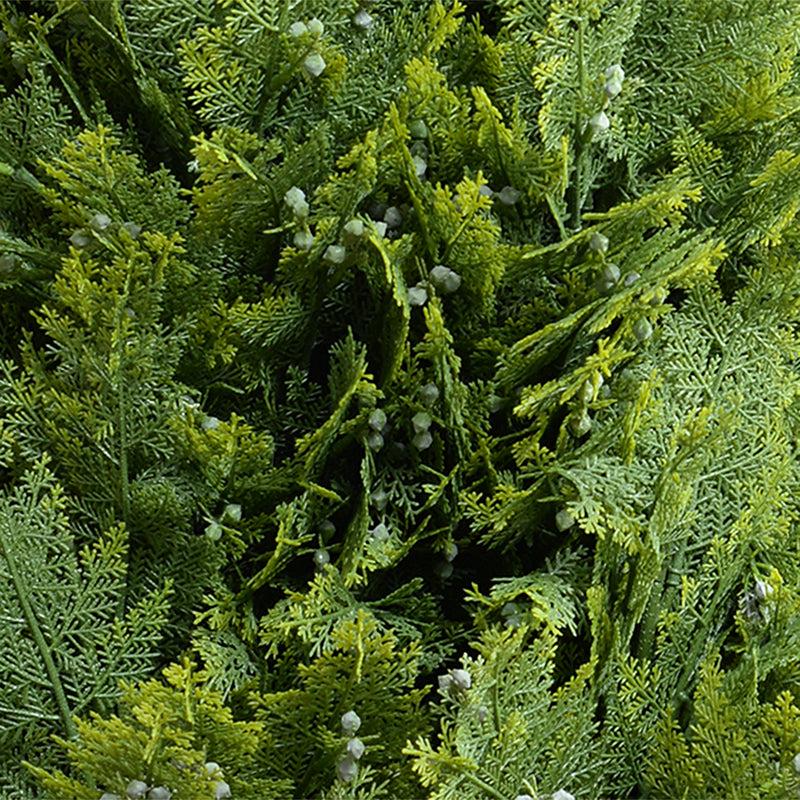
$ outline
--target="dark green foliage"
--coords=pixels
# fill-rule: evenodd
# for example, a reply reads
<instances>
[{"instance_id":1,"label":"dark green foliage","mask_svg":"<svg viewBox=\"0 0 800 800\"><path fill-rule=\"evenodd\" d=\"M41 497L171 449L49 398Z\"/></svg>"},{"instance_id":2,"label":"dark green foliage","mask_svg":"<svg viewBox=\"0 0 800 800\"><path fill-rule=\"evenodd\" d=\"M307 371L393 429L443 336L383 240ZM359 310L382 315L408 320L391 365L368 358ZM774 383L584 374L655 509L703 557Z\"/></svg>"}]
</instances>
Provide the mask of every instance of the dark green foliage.
<instances>
[{"instance_id":1,"label":"dark green foliage","mask_svg":"<svg viewBox=\"0 0 800 800\"><path fill-rule=\"evenodd\" d=\"M722 0L345 0L0 0L0 798L97 800L105 792L123 798L131 780L169 788L175 798L267 798L497 800L788 798L800 792L800 643L798 281L800 3ZM356 733L341 722L353 710L362 722Z\"/></svg>"}]
</instances>

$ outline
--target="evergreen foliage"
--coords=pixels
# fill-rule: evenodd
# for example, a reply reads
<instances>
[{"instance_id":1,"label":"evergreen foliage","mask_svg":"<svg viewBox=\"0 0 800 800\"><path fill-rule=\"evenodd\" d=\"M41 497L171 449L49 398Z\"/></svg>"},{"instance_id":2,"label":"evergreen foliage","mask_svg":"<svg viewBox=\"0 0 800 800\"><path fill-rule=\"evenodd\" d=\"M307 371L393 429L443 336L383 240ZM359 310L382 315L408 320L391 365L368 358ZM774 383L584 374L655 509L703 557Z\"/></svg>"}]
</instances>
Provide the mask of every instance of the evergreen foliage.
<instances>
[{"instance_id":1,"label":"evergreen foliage","mask_svg":"<svg viewBox=\"0 0 800 800\"><path fill-rule=\"evenodd\" d=\"M797 443L800 433L800 234L800 0L101 0L0 0L0 796L1 800L400 799L505 800L763 799L800 797L800 473Z\"/></svg>"}]
</instances>

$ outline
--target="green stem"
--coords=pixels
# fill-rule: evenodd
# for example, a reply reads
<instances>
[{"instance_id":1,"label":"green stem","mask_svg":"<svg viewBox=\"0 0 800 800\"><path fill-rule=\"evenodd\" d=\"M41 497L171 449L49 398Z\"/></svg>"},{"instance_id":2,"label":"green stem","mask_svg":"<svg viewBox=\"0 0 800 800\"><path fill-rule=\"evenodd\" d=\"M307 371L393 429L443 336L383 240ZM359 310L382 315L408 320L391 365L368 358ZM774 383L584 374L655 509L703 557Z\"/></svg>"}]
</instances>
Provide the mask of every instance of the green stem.
<instances>
[{"instance_id":1,"label":"green stem","mask_svg":"<svg viewBox=\"0 0 800 800\"><path fill-rule=\"evenodd\" d=\"M577 39L577 52L579 76L579 82L574 131L575 145L575 172L573 182L570 191L570 221L572 229L578 231L581 225L581 197L583 146L583 132L584 100L586 80L584 53L585 19L582 13L578 22Z\"/></svg>"},{"instance_id":2,"label":"green stem","mask_svg":"<svg viewBox=\"0 0 800 800\"><path fill-rule=\"evenodd\" d=\"M24 583L13 556L0 532L0 542L24 616L43 661L52 686L61 719L68 738L73 739L77 737L77 732L59 673L47 643L40 627L34 610L31 604L28 588Z\"/></svg>"}]
</instances>

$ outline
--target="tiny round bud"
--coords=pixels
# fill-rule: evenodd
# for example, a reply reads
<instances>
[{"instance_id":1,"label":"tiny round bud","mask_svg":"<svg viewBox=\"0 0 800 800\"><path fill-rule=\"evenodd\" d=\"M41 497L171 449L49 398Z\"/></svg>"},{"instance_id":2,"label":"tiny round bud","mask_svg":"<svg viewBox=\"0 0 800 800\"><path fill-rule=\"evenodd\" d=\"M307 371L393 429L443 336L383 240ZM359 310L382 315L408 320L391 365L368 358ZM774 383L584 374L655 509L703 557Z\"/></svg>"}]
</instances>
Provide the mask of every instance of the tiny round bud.
<instances>
[{"instance_id":1,"label":"tiny round bud","mask_svg":"<svg viewBox=\"0 0 800 800\"><path fill-rule=\"evenodd\" d=\"M439 576L444 580L448 579L453 573L454 569L452 563L446 561L442 561L439 567Z\"/></svg>"},{"instance_id":2,"label":"tiny round bud","mask_svg":"<svg viewBox=\"0 0 800 800\"><path fill-rule=\"evenodd\" d=\"M508 617L513 616L519 614L521 609L517 603L511 601L506 603L505 603L501 610L501 614Z\"/></svg>"},{"instance_id":3,"label":"tiny round bud","mask_svg":"<svg viewBox=\"0 0 800 800\"><path fill-rule=\"evenodd\" d=\"M384 439L381 433L375 431L371 431L367 438L367 442L370 449L377 452L383 447L384 443Z\"/></svg>"},{"instance_id":4,"label":"tiny round bud","mask_svg":"<svg viewBox=\"0 0 800 800\"><path fill-rule=\"evenodd\" d=\"M766 599L773 594L774 590L770 584L762 580L757 580L755 586L755 593L758 599L762 601Z\"/></svg>"},{"instance_id":5,"label":"tiny round bud","mask_svg":"<svg viewBox=\"0 0 800 800\"><path fill-rule=\"evenodd\" d=\"M307 251L313 246L314 238L313 234L307 230L296 231L293 237L293 244L298 250Z\"/></svg>"},{"instance_id":6,"label":"tiny round bud","mask_svg":"<svg viewBox=\"0 0 800 800\"><path fill-rule=\"evenodd\" d=\"M515 800L534 800L534 799L531 795L527 794L521 794L516 796Z\"/></svg>"},{"instance_id":7,"label":"tiny round bud","mask_svg":"<svg viewBox=\"0 0 800 800\"><path fill-rule=\"evenodd\" d=\"M336 528L332 521L326 520L321 523L320 528L320 532L324 537L328 537L332 536L335 532Z\"/></svg>"},{"instance_id":8,"label":"tiny round bud","mask_svg":"<svg viewBox=\"0 0 800 800\"><path fill-rule=\"evenodd\" d=\"M496 196L499 201L504 205L511 206L517 202L521 196L521 192L516 188L509 186L505 186Z\"/></svg>"},{"instance_id":9,"label":"tiny round bud","mask_svg":"<svg viewBox=\"0 0 800 800\"><path fill-rule=\"evenodd\" d=\"M120 800L119 796L113 793L103 793L99 799L100 800Z\"/></svg>"},{"instance_id":10,"label":"tiny round bud","mask_svg":"<svg viewBox=\"0 0 800 800\"><path fill-rule=\"evenodd\" d=\"M650 301L650 305L654 307L660 306L666 299L668 295L667 289L662 288L658 288L655 292L653 296Z\"/></svg>"},{"instance_id":11,"label":"tiny round bud","mask_svg":"<svg viewBox=\"0 0 800 800\"><path fill-rule=\"evenodd\" d=\"M410 151L412 155L418 156L424 160L428 158L429 154L428 148L424 142L417 140L412 143L410 147Z\"/></svg>"},{"instance_id":12,"label":"tiny round bud","mask_svg":"<svg viewBox=\"0 0 800 800\"><path fill-rule=\"evenodd\" d=\"M224 781L217 781L215 784L215 800L227 800L232 797L231 789L228 783Z\"/></svg>"},{"instance_id":13,"label":"tiny round bud","mask_svg":"<svg viewBox=\"0 0 800 800\"><path fill-rule=\"evenodd\" d=\"M435 402L439 396L439 388L433 383L429 383L420 388L420 394L423 401L424 402L429 405Z\"/></svg>"},{"instance_id":14,"label":"tiny round bud","mask_svg":"<svg viewBox=\"0 0 800 800\"><path fill-rule=\"evenodd\" d=\"M468 671L461 669L453 669L450 673L453 680L453 684L457 689L466 690L471 687L471 677Z\"/></svg>"},{"instance_id":15,"label":"tiny round bud","mask_svg":"<svg viewBox=\"0 0 800 800\"><path fill-rule=\"evenodd\" d=\"M293 22L290 26L288 30L290 35L295 38L299 37L309 31L305 23L301 21Z\"/></svg>"},{"instance_id":16,"label":"tiny round bud","mask_svg":"<svg viewBox=\"0 0 800 800\"><path fill-rule=\"evenodd\" d=\"M415 173L417 177L421 178L425 175L427 168L427 163L421 156L415 155L411 157L414 165Z\"/></svg>"},{"instance_id":17,"label":"tiny round bud","mask_svg":"<svg viewBox=\"0 0 800 800\"><path fill-rule=\"evenodd\" d=\"M353 23L358 27L365 30L371 27L373 21L371 16L365 10L361 9L353 16Z\"/></svg>"},{"instance_id":18,"label":"tiny round bud","mask_svg":"<svg viewBox=\"0 0 800 800\"><path fill-rule=\"evenodd\" d=\"M558 511L555 518L557 529L562 532L572 527L575 523L575 521L571 514L565 509Z\"/></svg>"},{"instance_id":19,"label":"tiny round bud","mask_svg":"<svg viewBox=\"0 0 800 800\"><path fill-rule=\"evenodd\" d=\"M625 77L625 73L621 65L617 63L612 65L607 68L605 72L605 76L607 80L619 80L621 83Z\"/></svg>"},{"instance_id":20,"label":"tiny round bud","mask_svg":"<svg viewBox=\"0 0 800 800\"><path fill-rule=\"evenodd\" d=\"M307 28L309 32L313 35L317 36L321 36L324 31L324 24L318 18L314 17L307 24Z\"/></svg>"},{"instance_id":21,"label":"tiny round bud","mask_svg":"<svg viewBox=\"0 0 800 800\"><path fill-rule=\"evenodd\" d=\"M428 135L428 129L426 123L421 119L415 119L408 124L408 129L411 136L416 139L425 139Z\"/></svg>"},{"instance_id":22,"label":"tiny round bud","mask_svg":"<svg viewBox=\"0 0 800 800\"><path fill-rule=\"evenodd\" d=\"M631 286L637 282L641 277L638 272L631 272L625 276L623 283L627 287Z\"/></svg>"},{"instance_id":23,"label":"tiny round bud","mask_svg":"<svg viewBox=\"0 0 800 800\"><path fill-rule=\"evenodd\" d=\"M386 204L376 201L372 201L369 205L368 213L373 220L382 220L387 208Z\"/></svg>"},{"instance_id":24,"label":"tiny round bud","mask_svg":"<svg viewBox=\"0 0 800 800\"><path fill-rule=\"evenodd\" d=\"M570 425L573 432L576 436L581 437L590 431L592 426L592 422L591 418L587 412L585 412L579 417L573 417L571 420Z\"/></svg>"},{"instance_id":25,"label":"tiny round bud","mask_svg":"<svg viewBox=\"0 0 800 800\"><path fill-rule=\"evenodd\" d=\"M314 77L320 77L326 66L326 62L320 53L311 53L304 59L303 66L307 73Z\"/></svg>"},{"instance_id":26,"label":"tiny round bud","mask_svg":"<svg viewBox=\"0 0 800 800\"><path fill-rule=\"evenodd\" d=\"M489 715L489 708L485 705L481 705L477 707L476 713L478 721L482 724L488 719Z\"/></svg>"},{"instance_id":27,"label":"tiny round bud","mask_svg":"<svg viewBox=\"0 0 800 800\"><path fill-rule=\"evenodd\" d=\"M411 306L422 306L427 301L428 297L427 290L423 287L419 285L408 289L408 301Z\"/></svg>"},{"instance_id":28,"label":"tiny round bud","mask_svg":"<svg viewBox=\"0 0 800 800\"><path fill-rule=\"evenodd\" d=\"M387 225L384 221L379 221L375 223L375 228L377 233L380 238L382 238L386 235L387 229Z\"/></svg>"},{"instance_id":29,"label":"tiny round bud","mask_svg":"<svg viewBox=\"0 0 800 800\"><path fill-rule=\"evenodd\" d=\"M412 424L416 433L418 433L427 430L431 425L432 421L431 416L426 412L422 411L415 414L412 418Z\"/></svg>"},{"instance_id":30,"label":"tiny round bud","mask_svg":"<svg viewBox=\"0 0 800 800\"><path fill-rule=\"evenodd\" d=\"M447 266L441 265L436 265L430 272L430 279L434 286L444 294L452 293L458 289L461 283L461 277Z\"/></svg>"},{"instance_id":31,"label":"tiny round bud","mask_svg":"<svg viewBox=\"0 0 800 800\"><path fill-rule=\"evenodd\" d=\"M384 523L380 523L372 529L372 537L377 541L381 542L386 541L389 537L389 532L387 527Z\"/></svg>"},{"instance_id":32,"label":"tiny round bud","mask_svg":"<svg viewBox=\"0 0 800 800\"><path fill-rule=\"evenodd\" d=\"M443 280L441 289L446 295L457 291L460 286L462 281L461 276L454 271L450 270Z\"/></svg>"},{"instance_id":33,"label":"tiny round bud","mask_svg":"<svg viewBox=\"0 0 800 800\"><path fill-rule=\"evenodd\" d=\"M346 248L340 245L329 245L326 249L323 258L330 263L335 264L340 264L344 262L346 254Z\"/></svg>"},{"instance_id":34,"label":"tiny round bud","mask_svg":"<svg viewBox=\"0 0 800 800\"><path fill-rule=\"evenodd\" d=\"M222 771L218 763L214 762L207 762L204 766L206 771L209 776L213 776L218 771L221 776Z\"/></svg>"},{"instance_id":35,"label":"tiny round bud","mask_svg":"<svg viewBox=\"0 0 800 800\"><path fill-rule=\"evenodd\" d=\"M383 430L387 423L387 418L386 414L382 409L376 408L370 414L368 420L369 426L374 430L379 431Z\"/></svg>"},{"instance_id":36,"label":"tiny round bud","mask_svg":"<svg viewBox=\"0 0 800 800\"><path fill-rule=\"evenodd\" d=\"M123 223L122 228L129 234L132 239L136 240L140 234L142 229L140 225L130 221L128 221Z\"/></svg>"},{"instance_id":37,"label":"tiny round bud","mask_svg":"<svg viewBox=\"0 0 800 800\"><path fill-rule=\"evenodd\" d=\"M352 709L341 716L341 725L343 734L349 736L354 736L361 726L361 720L357 713Z\"/></svg>"},{"instance_id":38,"label":"tiny round bud","mask_svg":"<svg viewBox=\"0 0 800 800\"><path fill-rule=\"evenodd\" d=\"M437 288L441 288L445 277L447 276L451 269L443 265L436 265L430 272L430 280Z\"/></svg>"},{"instance_id":39,"label":"tiny round bud","mask_svg":"<svg viewBox=\"0 0 800 800\"><path fill-rule=\"evenodd\" d=\"M606 95L610 100L615 98L622 92L622 82L617 79L610 79L606 81L604 88Z\"/></svg>"},{"instance_id":40,"label":"tiny round bud","mask_svg":"<svg viewBox=\"0 0 800 800\"><path fill-rule=\"evenodd\" d=\"M495 413L499 411L503 406L504 401L501 397L493 393L489 396L488 401L488 408L491 413Z\"/></svg>"},{"instance_id":41,"label":"tiny round bud","mask_svg":"<svg viewBox=\"0 0 800 800\"><path fill-rule=\"evenodd\" d=\"M431 433L427 430L425 430L418 433L413 437L412 442L413 446L418 450L422 451L430 447L433 441Z\"/></svg>"},{"instance_id":42,"label":"tiny round bud","mask_svg":"<svg viewBox=\"0 0 800 800\"><path fill-rule=\"evenodd\" d=\"M580 394L580 398L583 404L587 404L591 402L594 398L594 389L593 385L591 381L587 379L584 382L581 387Z\"/></svg>"},{"instance_id":43,"label":"tiny round bud","mask_svg":"<svg viewBox=\"0 0 800 800\"><path fill-rule=\"evenodd\" d=\"M126 790L126 794L129 800L141 800L144 798L147 791L147 784L140 780L133 780L129 782Z\"/></svg>"},{"instance_id":44,"label":"tiny round bud","mask_svg":"<svg viewBox=\"0 0 800 800\"><path fill-rule=\"evenodd\" d=\"M213 416L206 416L201 423L201 427L205 430L213 430L217 428L220 424L220 420Z\"/></svg>"},{"instance_id":45,"label":"tiny round bud","mask_svg":"<svg viewBox=\"0 0 800 800\"><path fill-rule=\"evenodd\" d=\"M101 212L94 215L89 222L90 227L94 230L99 232L105 230L110 225L111 221L110 217L104 213Z\"/></svg>"},{"instance_id":46,"label":"tiny round bud","mask_svg":"<svg viewBox=\"0 0 800 800\"><path fill-rule=\"evenodd\" d=\"M570 793L562 789L558 789L552 796L552 800L575 800L575 797Z\"/></svg>"},{"instance_id":47,"label":"tiny round bud","mask_svg":"<svg viewBox=\"0 0 800 800\"><path fill-rule=\"evenodd\" d=\"M217 541L221 538L223 531L222 526L215 520L208 524L205 529L205 536L212 541Z\"/></svg>"},{"instance_id":48,"label":"tiny round bud","mask_svg":"<svg viewBox=\"0 0 800 800\"><path fill-rule=\"evenodd\" d=\"M383 218L388 227L393 228L399 227L402 222L402 214L399 208L395 206L390 206L386 210Z\"/></svg>"},{"instance_id":49,"label":"tiny round bud","mask_svg":"<svg viewBox=\"0 0 800 800\"><path fill-rule=\"evenodd\" d=\"M223 510L222 519L226 521L237 522L241 520L241 504L227 504Z\"/></svg>"},{"instance_id":50,"label":"tiny round bud","mask_svg":"<svg viewBox=\"0 0 800 800\"><path fill-rule=\"evenodd\" d=\"M615 284L620 280L620 268L615 264L611 263L607 263L601 271L601 280Z\"/></svg>"},{"instance_id":51,"label":"tiny round bud","mask_svg":"<svg viewBox=\"0 0 800 800\"><path fill-rule=\"evenodd\" d=\"M635 337L639 342L643 342L647 340L652 336L653 330L651 323L647 318L642 317L633 324L633 333Z\"/></svg>"},{"instance_id":52,"label":"tiny round bud","mask_svg":"<svg viewBox=\"0 0 800 800\"><path fill-rule=\"evenodd\" d=\"M358 772L358 766L356 762L352 757L348 756L343 759L338 763L337 772L339 779L345 782L350 782L355 778Z\"/></svg>"},{"instance_id":53,"label":"tiny round bud","mask_svg":"<svg viewBox=\"0 0 800 800\"><path fill-rule=\"evenodd\" d=\"M364 223L358 219L351 219L344 227L344 232L348 235L354 238L357 238L362 236L364 232Z\"/></svg>"},{"instance_id":54,"label":"tiny round bud","mask_svg":"<svg viewBox=\"0 0 800 800\"><path fill-rule=\"evenodd\" d=\"M610 121L604 111L601 111L590 118L589 123L590 131L594 134L602 133L608 130L610 126Z\"/></svg>"},{"instance_id":55,"label":"tiny round bud","mask_svg":"<svg viewBox=\"0 0 800 800\"><path fill-rule=\"evenodd\" d=\"M69 238L70 243L75 247L80 249L89 245L91 241L91 237L83 230L76 230Z\"/></svg>"},{"instance_id":56,"label":"tiny round bud","mask_svg":"<svg viewBox=\"0 0 800 800\"><path fill-rule=\"evenodd\" d=\"M321 568L322 567L330 562L330 556L327 550L323 548L319 548L314 552L313 559L316 566Z\"/></svg>"},{"instance_id":57,"label":"tiny round bud","mask_svg":"<svg viewBox=\"0 0 800 800\"><path fill-rule=\"evenodd\" d=\"M148 800L171 800L172 792L167 788L162 786L151 788L148 794Z\"/></svg>"},{"instance_id":58,"label":"tiny round bud","mask_svg":"<svg viewBox=\"0 0 800 800\"><path fill-rule=\"evenodd\" d=\"M479 195L491 198L494 193L490 186L486 184L481 184L478 189Z\"/></svg>"},{"instance_id":59,"label":"tiny round bud","mask_svg":"<svg viewBox=\"0 0 800 800\"><path fill-rule=\"evenodd\" d=\"M799 775L800 773L800 753L799 753L794 756L793 761L793 766L795 770Z\"/></svg>"},{"instance_id":60,"label":"tiny round bud","mask_svg":"<svg viewBox=\"0 0 800 800\"><path fill-rule=\"evenodd\" d=\"M440 690L445 692L449 691L452 687L453 683L453 679L450 674L446 674L438 676L438 685Z\"/></svg>"},{"instance_id":61,"label":"tiny round bud","mask_svg":"<svg viewBox=\"0 0 800 800\"><path fill-rule=\"evenodd\" d=\"M295 208L297 205L306 201L306 196L303 190L296 186L292 186L284 195L284 202L292 208Z\"/></svg>"},{"instance_id":62,"label":"tiny round bud","mask_svg":"<svg viewBox=\"0 0 800 800\"><path fill-rule=\"evenodd\" d=\"M351 738L347 744L347 753L356 761L360 759L364 753L366 748L361 739L357 738Z\"/></svg>"},{"instance_id":63,"label":"tiny round bud","mask_svg":"<svg viewBox=\"0 0 800 800\"><path fill-rule=\"evenodd\" d=\"M388 502L388 495L384 489L380 488L373 491L370 495L370 499L373 504L381 512L386 506Z\"/></svg>"},{"instance_id":64,"label":"tiny round bud","mask_svg":"<svg viewBox=\"0 0 800 800\"><path fill-rule=\"evenodd\" d=\"M608 250L609 243L609 239L605 236L597 232L593 232L589 241L589 247L593 252L604 253Z\"/></svg>"},{"instance_id":65,"label":"tiny round bud","mask_svg":"<svg viewBox=\"0 0 800 800\"><path fill-rule=\"evenodd\" d=\"M457 544L454 542L448 542L446 546L445 545L444 555L445 561L452 562L458 554L459 550Z\"/></svg>"}]
</instances>

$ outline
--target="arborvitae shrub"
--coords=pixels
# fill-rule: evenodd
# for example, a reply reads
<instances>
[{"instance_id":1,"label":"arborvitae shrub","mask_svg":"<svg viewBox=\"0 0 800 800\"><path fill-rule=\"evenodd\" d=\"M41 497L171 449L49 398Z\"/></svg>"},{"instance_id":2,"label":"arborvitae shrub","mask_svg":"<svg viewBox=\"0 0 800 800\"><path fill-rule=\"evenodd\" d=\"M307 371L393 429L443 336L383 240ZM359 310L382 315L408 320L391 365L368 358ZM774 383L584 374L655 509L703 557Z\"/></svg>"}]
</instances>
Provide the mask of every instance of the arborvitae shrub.
<instances>
[{"instance_id":1,"label":"arborvitae shrub","mask_svg":"<svg viewBox=\"0 0 800 800\"><path fill-rule=\"evenodd\" d=\"M641 798L780 800L800 796L800 462L800 317L800 0L4 0L0 0L0 796L4 800L247 799L626 800Z\"/></svg>"}]
</instances>

